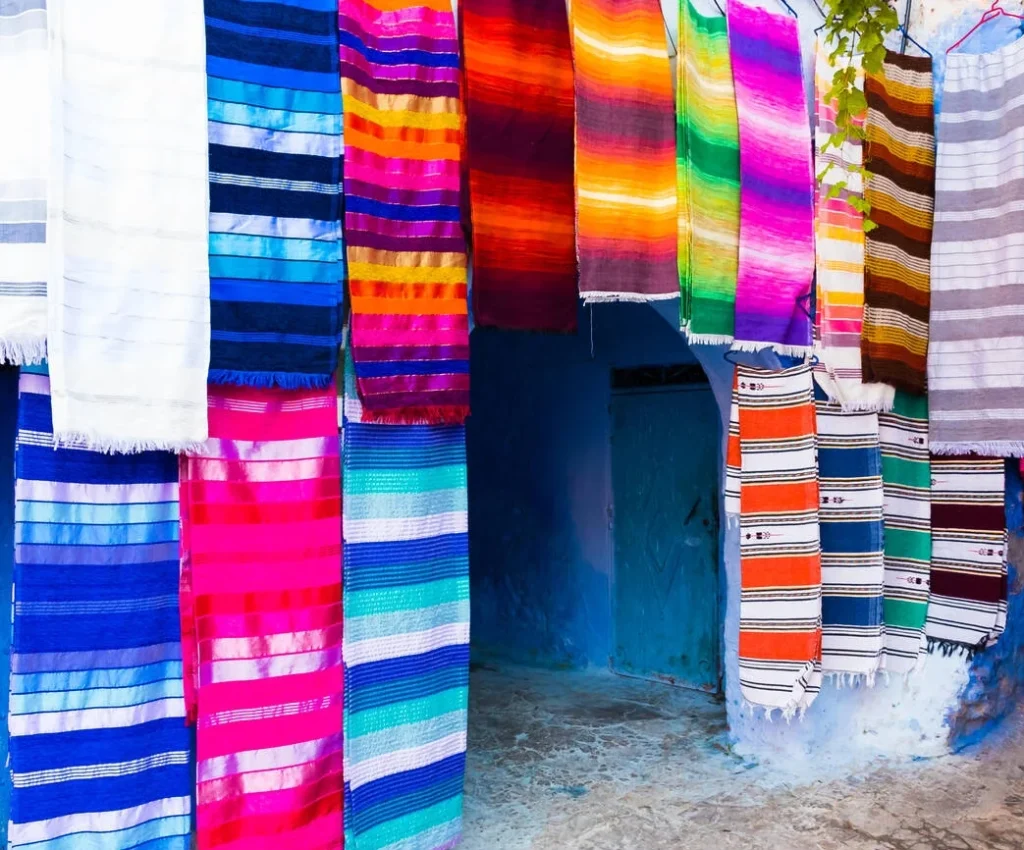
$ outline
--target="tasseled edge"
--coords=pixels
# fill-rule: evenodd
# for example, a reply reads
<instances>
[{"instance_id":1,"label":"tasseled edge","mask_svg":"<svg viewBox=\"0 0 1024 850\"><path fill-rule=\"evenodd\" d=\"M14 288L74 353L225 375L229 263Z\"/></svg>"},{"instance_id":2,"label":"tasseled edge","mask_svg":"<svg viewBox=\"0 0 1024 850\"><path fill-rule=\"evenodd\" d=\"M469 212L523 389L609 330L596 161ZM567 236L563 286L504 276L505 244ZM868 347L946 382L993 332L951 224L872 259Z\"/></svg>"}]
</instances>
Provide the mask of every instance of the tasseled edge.
<instances>
[{"instance_id":1,"label":"tasseled edge","mask_svg":"<svg viewBox=\"0 0 1024 850\"><path fill-rule=\"evenodd\" d=\"M646 303L656 301L672 300L680 298L680 292L651 294L624 292L605 292L595 291L593 292L581 292L580 296L585 307L592 304L621 302L638 303Z\"/></svg>"},{"instance_id":2,"label":"tasseled edge","mask_svg":"<svg viewBox=\"0 0 1024 850\"><path fill-rule=\"evenodd\" d=\"M374 411L366 408L364 403L361 422L368 424L403 425L463 425L470 412L469 406L445 406L411 407L394 410Z\"/></svg>"},{"instance_id":3,"label":"tasseled edge","mask_svg":"<svg viewBox=\"0 0 1024 850\"><path fill-rule=\"evenodd\" d=\"M992 441L970 442L953 442L931 441L928 447L933 454L962 456L973 454L984 457L1007 457L1014 458L1024 456L1024 441Z\"/></svg>"},{"instance_id":4,"label":"tasseled edge","mask_svg":"<svg viewBox=\"0 0 1024 850\"><path fill-rule=\"evenodd\" d=\"M334 376L333 372L328 375L285 372L228 370L224 369L210 369L208 375L209 383L224 385L231 385L263 389L277 388L289 390L310 389L324 389L329 387Z\"/></svg>"},{"instance_id":5,"label":"tasseled edge","mask_svg":"<svg viewBox=\"0 0 1024 850\"><path fill-rule=\"evenodd\" d=\"M37 364L45 361L47 352L46 341L45 337L20 338L16 337L0 337L0 362L15 365L22 365Z\"/></svg>"},{"instance_id":6,"label":"tasseled edge","mask_svg":"<svg viewBox=\"0 0 1024 850\"><path fill-rule=\"evenodd\" d=\"M832 682L836 689L853 688L864 686L868 688L873 688L876 683L877 669L869 672L829 671L823 671L823 676Z\"/></svg>"},{"instance_id":7,"label":"tasseled edge","mask_svg":"<svg viewBox=\"0 0 1024 850\"><path fill-rule=\"evenodd\" d=\"M731 344L734 339L732 335L720 334L694 334L687 332L687 341L689 344L708 345L722 345Z\"/></svg>"},{"instance_id":8,"label":"tasseled edge","mask_svg":"<svg viewBox=\"0 0 1024 850\"><path fill-rule=\"evenodd\" d=\"M733 340L731 350L747 353L755 353L769 349L782 356L799 358L811 356L813 352L812 346L785 345L769 342L758 342L738 340Z\"/></svg>"},{"instance_id":9,"label":"tasseled edge","mask_svg":"<svg viewBox=\"0 0 1024 850\"><path fill-rule=\"evenodd\" d=\"M968 661L972 660L976 654L984 648L984 646L971 646L943 639L932 638L930 636L927 640L927 650L928 654L940 654L944 657L961 657Z\"/></svg>"},{"instance_id":10,"label":"tasseled edge","mask_svg":"<svg viewBox=\"0 0 1024 850\"><path fill-rule=\"evenodd\" d=\"M104 454L136 454L149 451L164 451L180 454L197 453L206 446L206 440L192 440L176 441L133 438L113 439L105 435L75 431L54 433L54 444L56 448L82 449Z\"/></svg>"},{"instance_id":11,"label":"tasseled edge","mask_svg":"<svg viewBox=\"0 0 1024 850\"><path fill-rule=\"evenodd\" d=\"M763 719L769 723L773 723L775 711L789 724L794 717L803 722L808 708L806 704L793 702L785 707L756 705L745 699L742 702L742 708L748 712L751 718L756 718L759 710L762 714Z\"/></svg>"}]
</instances>

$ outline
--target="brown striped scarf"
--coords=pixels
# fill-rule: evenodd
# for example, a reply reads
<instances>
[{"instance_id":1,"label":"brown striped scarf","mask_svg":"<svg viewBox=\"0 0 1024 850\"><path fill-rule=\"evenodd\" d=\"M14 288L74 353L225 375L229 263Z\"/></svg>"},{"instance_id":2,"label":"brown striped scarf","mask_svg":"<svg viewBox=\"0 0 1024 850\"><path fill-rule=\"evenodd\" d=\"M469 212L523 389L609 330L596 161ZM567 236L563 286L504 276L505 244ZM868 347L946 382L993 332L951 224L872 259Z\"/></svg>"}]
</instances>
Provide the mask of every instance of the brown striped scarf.
<instances>
[{"instance_id":1,"label":"brown striped scarf","mask_svg":"<svg viewBox=\"0 0 1024 850\"><path fill-rule=\"evenodd\" d=\"M930 290L930 257L934 196L935 152L931 58L902 55L889 50L880 72L866 75L865 88L867 103L865 166L868 172L865 194L877 227L867 235L865 251L865 308L861 342L863 381L887 383L914 394L925 392Z\"/></svg>"}]
</instances>

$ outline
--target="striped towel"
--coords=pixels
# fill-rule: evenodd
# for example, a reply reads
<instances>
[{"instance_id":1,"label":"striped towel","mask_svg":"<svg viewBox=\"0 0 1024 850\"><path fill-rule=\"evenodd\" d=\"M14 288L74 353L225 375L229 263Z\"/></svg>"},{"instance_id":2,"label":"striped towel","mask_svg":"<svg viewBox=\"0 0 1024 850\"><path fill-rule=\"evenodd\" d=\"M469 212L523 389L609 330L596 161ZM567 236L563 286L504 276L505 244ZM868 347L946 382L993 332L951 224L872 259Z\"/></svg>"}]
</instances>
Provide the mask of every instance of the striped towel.
<instances>
[{"instance_id":1,"label":"striped towel","mask_svg":"<svg viewBox=\"0 0 1024 850\"><path fill-rule=\"evenodd\" d=\"M47 306L45 281L47 276L46 224L47 177L49 166L49 84L46 0L5 0L0 6L0 81L0 112L5 126L0 135L0 363L36 363L45 356Z\"/></svg>"},{"instance_id":2,"label":"striped towel","mask_svg":"<svg viewBox=\"0 0 1024 850\"><path fill-rule=\"evenodd\" d=\"M931 460L932 488L932 525L931 578L926 627L928 642L948 650L960 647L975 649L993 644L1004 630L1007 610L1007 570L1005 557L1007 541L1004 504L1005 464L1001 458L933 456Z\"/></svg>"},{"instance_id":3,"label":"striped towel","mask_svg":"<svg viewBox=\"0 0 1024 850\"><path fill-rule=\"evenodd\" d=\"M128 22L139 22L139 4L130 0L48 0L52 120L47 231L48 352L55 438L60 443L104 451L179 450L193 446L207 437L206 386L210 347L208 232L208 157L203 3L199 0L154 0L145 4L144 38Z\"/></svg>"},{"instance_id":4,"label":"striped towel","mask_svg":"<svg viewBox=\"0 0 1024 850\"><path fill-rule=\"evenodd\" d=\"M677 258L677 199L675 149L675 124L671 68L659 0L572 0L571 9L575 69L577 242L580 278L579 289L585 303L622 300L644 302L679 297Z\"/></svg>"},{"instance_id":5,"label":"striped towel","mask_svg":"<svg viewBox=\"0 0 1024 850\"><path fill-rule=\"evenodd\" d=\"M850 205L863 197L863 180L857 169L863 164L860 139L848 139L839 148L825 147L837 130L836 120L837 102L827 98L837 69L830 60L831 47L819 40L816 49L815 79L816 97L816 173L825 177L818 181L815 216L816 232L816 305L814 329L814 349L819 361L814 376L830 400L838 402L844 410L884 410L892 407L894 388L885 384L867 384L863 382L861 359L861 336L864 311L864 242L863 215ZM864 73L858 56L854 65L856 89L863 90ZM847 184L837 197L828 197L837 183ZM854 126L863 127L864 115L854 116ZM848 69L851 61L847 58L840 67Z\"/></svg>"},{"instance_id":6,"label":"striped towel","mask_svg":"<svg viewBox=\"0 0 1024 850\"><path fill-rule=\"evenodd\" d=\"M678 61L677 112L677 161L679 208L679 264L682 294L681 323L690 344L726 344L733 340L739 237L739 174L738 123L725 17L703 15L695 9L691 0L682 0L680 7L680 57Z\"/></svg>"},{"instance_id":7,"label":"striped towel","mask_svg":"<svg viewBox=\"0 0 1024 850\"><path fill-rule=\"evenodd\" d=\"M404 422L425 417L434 422L462 422L469 410L469 370L466 247L460 223L462 125L457 34L449 0L340 0L341 68L345 129L345 233L351 301L351 343L361 397L368 412L381 421Z\"/></svg>"},{"instance_id":8,"label":"striped towel","mask_svg":"<svg viewBox=\"0 0 1024 850\"><path fill-rule=\"evenodd\" d=\"M466 104L466 160L468 169L473 241L473 307L476 324L522 330L574 332L577 326L577 276L575 242L573 64L565 0L464 0L460 5Z\"/></svg>"},{"instance_id":9,"label":"striped towel","mask_svg":"<svg viewBox=\"0 0 1024 850\"><path fill-rule=\"evenodd\" d=\"M192 778L189 732L185 728L178 598L178 503L177 460L172 454L152 452L116 457L75 448L54 449L48 381L43 366L21 372L17 447L14 600L9 713L11 792L9 847L54 850L76 848L182 850L189 848Z\"/></svg>"},{"instance_id":10,"label":"striped towel","mask_svg":"<svg viewBox=\"0 0 1024 850\"><path fill-rule=\"evenodd\" d=\"M182 458L182 606L190 718L196 722L197 770L197 833L199 850L268 850L272 848L336 849L342 843L342 656L340 469L335 389L296 390L211 387L209 405L211 438L201 450Z\"/></svg>"},{"instance_id":11,"label":"striped towel","mask_svg":"<svg viewBox=\"0 0 1024 850\"><path fill-rule=\"evenodd\" d=\"M210 183L209 251L210 255L211 341L210 382L257 386L326 387L336 368L340 329L341 265L341 101L338 65L337 0L206 0Z\"/></svg>"},{"instance_id":12,"label":"striped towel","mask_svg":"<svg viewBox=\"0 0 1024 850\"><path fill-rule=\"evenodd\" d=\"M828 401L823 389L815 387L818 451L822 584L822 664L823 672L862 677L871 684L880 663L883 647L883 594L884 572L883 543L883 486L878 413L870 411L844 411L838 403Z\"/></svg>"},{"instance_id":13,"label":"striped towel","mask_svg":"<svg viewBox=\"0 0 1024 850\"><path fill-rule=\"evenodd\" d=\"M926 391L926 358L928 343L928 312L930 297L930 259L935 180L935 151L931 57L915 57L888 51L880 72L868 75L864 84L867 103L865 166L869 172L864 196L871 205L871 219L878 226L866 236L865 305L862 339L862 364L865 380L885 382L913 394Z\"/></svg>"},{"instance_id":14,"label":"striped towel","mask_svg":"<svg viewBox=\"0 0 1024 850\"><path fill-rule=\"evenodd\" d=\"M885 568L884 611L885 637L882 668L889 672L906 673L914 669L926 643L924 631L928 604L931 562L931 474L928 445L928 410L926 397L896 391L893 410L879 414L879 426L884 494L885 548Z\"/></svg>"},{"instance_id":15,"label":"striped towel","mask_svg":"<svg viewBox=\"0 0 1024 850\"><path fill-rule=\"evenodd\" d=\"M782 354L797 356L811 353L812 343L809 304L814 267L814 179L809 121L804 88L797 20L734 0L727 0L728 27L739 124L740 160L740 239L734 349L752 351L770 347Z\"/></svg>"},{"instance_id":16,"label":"striped towel","mask_svg":"<svg viewBox=\"0 0 1024 850\"><path fill-rule=\"evenodd\" d=\"M465 426L362 425L357 399L347 394L344 436L345 632L346 701L345 710L346 847L351 850L438 850L456 845L461 833L466 740L469 645L469 592Z\"/></svg>"},{"instance_id":17,"label":"striped towel","mask_svg":"<svg viewBox=\"0 0 1024 850\"><path fill-rule=\"evenodd\" d=\"M727 458L726 513L739 519L741 571L739 658L741 692L747 704L782 710L786 716L805 711L820 690L822 649L822 578L819 530L814 397L810 366L803 364L778 372L738 366L734 388Z\"/></svg>"},{"instance_id":18,"label":"striped towel","mask_svg":"<svg viewBox=\"0 0 1024 850\"><path fill-rule=\"evenodd\" d=\"M948 58L937 136L935 211L932 247L928 364L931 451L935 454L1005 456L1024 456L1024 311L1024 224L1019 211L1024 208L1024 179L1019 160L1024 138L1024 124L1017 120L1019 98L1024 79L1024 39L982 56L952 52Z\"/></svg>"}]
</instances>

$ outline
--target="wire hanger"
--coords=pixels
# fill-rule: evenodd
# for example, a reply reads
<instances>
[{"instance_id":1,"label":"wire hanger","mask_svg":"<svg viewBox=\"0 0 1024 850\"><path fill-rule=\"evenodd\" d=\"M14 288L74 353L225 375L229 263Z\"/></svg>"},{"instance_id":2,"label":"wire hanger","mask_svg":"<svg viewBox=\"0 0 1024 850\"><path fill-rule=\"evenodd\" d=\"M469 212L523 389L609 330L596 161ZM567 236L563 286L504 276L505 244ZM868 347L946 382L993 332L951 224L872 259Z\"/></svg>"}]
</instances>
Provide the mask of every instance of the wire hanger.
<instances>
[{"instance_id":1,"label":"wire hanger","mask_svg":"<svg viewBox=\"0 0 1024 850\"><path fill-rule=\"evenodd\" d=\"M994 19L1003 16L1013 18L1024 21L1024 15L1008 12L1000 4L1000 0L993 0L991 7L985 11L977 23L965 34L956 42L945 50L947 54L959 47L976 31L985 24Z\"/></svg>"},{"instance_id":2,"label":"wire hanger","mask_svg":"<svg viewBox=\"0 0 1024 850\"><path fill-rule=\"evenodd\" d=\"M786 0L779 0L780 5L784 7L792 17L798 19L799 17L798 13L795 10Z\"/></svg>"}]
</instances>

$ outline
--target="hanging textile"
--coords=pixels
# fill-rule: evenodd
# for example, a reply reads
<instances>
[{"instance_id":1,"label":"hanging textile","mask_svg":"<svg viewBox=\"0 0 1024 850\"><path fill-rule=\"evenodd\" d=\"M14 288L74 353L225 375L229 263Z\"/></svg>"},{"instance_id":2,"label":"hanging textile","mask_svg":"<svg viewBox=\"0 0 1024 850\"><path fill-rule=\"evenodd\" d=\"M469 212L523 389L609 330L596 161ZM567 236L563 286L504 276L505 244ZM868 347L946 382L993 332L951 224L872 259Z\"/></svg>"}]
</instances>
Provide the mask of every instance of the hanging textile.
<instances>
[{"instance_id":1,"label":"hanging textile","mask_svg":"<svg viewBox=\"0 0 1024 850\"><path fill-rule=\"evenodd\" d=\"M574 332L577 326L577 277L575 243L573 65L565 0L463 0L460 6L466 105L466 144L473 245L473 310L478 325L523 330Z\"/></svg>"},{"instance_id":2,"label":"hanging textile","mask_svg":"<svg viewBox=\"0 0 1024 850\"><path fill-rule=\"evenodd\" d=\"M87 847L120 850L142 847L189 850L192 778L189 732L185 727L178 603L178 503L177 460L172 454L152 452L116 457L74 448L54 448L46 367L21 373L16 456L14 595L9 717L9 767L12 782L8 847L41 850Z\"/></svg>"},{"instance_id":3,"label":"hanging textile","mask_svg":"<svg viewBox=\"0 0 1024 850\"><path fill-rule=\"evenodd\" d=\"M819 499L816 462L815 409L810 366L803 364L778 372L737 365L734 388L727 458L726 514L739 518L741 587L740 610L739 662L741 694L748 704L781 710L787 716L807 710L821 686L822 614L822 580L818 514Z\"/></svg>"},{"instance_id":4,"label":"hanging textile","mask_svg":"<svg viewBox=\"0 0 1024 850\"><path fill-rule=\"evenodd\" d=\"M993 644L1005 628L1007 605L1006 531L1004 502L1005 468L1002 458L933 456L931 460L932 488L932 565L926 627L928 641L948 650L958 647L977 649Z\"/></svg>"},{"instance_id":5,"label":"hanging textile","mask_svg":"<svg viewBox=\"0 0 1024 850\"><path fill-rule=\"evenodd\" d=\"M816 237L816 305L814 327L814 349L819 361L814 376L829 399L840 404L844 410L882 410L892 408L894 387L879 383L864 383L861 362L861 336L864 311L864 276L865 272L863 214L850 205L863 199L863 181L859 169L863 162L861 140L849 138L838 148L829 145L829 140L838 130L836 123L837 102L827 97L837 68L830 60L831 47L819 40L816 49L815 72L815 139L816 149L815 171L818 176L815 215ZM863 92L864 74L858 57L855 62L855 89ZM854 125L863 128L864 115L853 117ZM835 197L830 197L836 184L846 184ZM848 70L850 61L848 57L840 66Z\"/></svg>"},{"instance_id":6,"label":"hanging textile","mask_svg":"<svg viewBox=\"0 0 1024 850\"><path fill-rule=\"evenodd\" d=\"M206 0L210 183L209 243L211 318L210 382L257 386L326 387L334 377L340 333L341 263L341 101L338 65L337 0L277 0L271 6L261 0Z\"/></svg>"},{"instance_id":7,"label":"hanging textile","mask_svg":"<svg viewBox=\"0 0 1024 850\"><path fill-rule=\"evenodd\" d=\"M929 596L931 560L931 471L928 446L928 410L926 397L896 391L893 410L878 414L884 494L884 554L885 558L884 621L885 629L882 668L888 672L907 673L915 668L926 642L924 632Z\"/></svg>"},{"instance_id":8,"label":"hanging textile","mask_svg":"<svg viewBox=\"0 0 1024 850\"><path fill-rule=\"evenodd\" d=\"M433 422L462 422L469 410L469 370L466 249L461 227L461 128L458 41L449 0L340 0L341 69L345 131L345 235L351 303L351 346L363 405L379 421L404 422L427 418Z\"/></svg>"},{"instance_id":9,"label":"hanging textile","mask_svg":"<svg viewBox=\"0 0 1024 850\"><path fill-rule=\"evenodd\" d=\"M139 6L127 0L48 0L52 120L47 231L48 275L48 349L54 431L56 442L103 451L181 450L207 438L206 387L210 345L207 133L203 4L198 0L156 0L146 5L145 37L125 37L125 22L138 19Z\"/></svg>"},{"instance_id":10,"label":"hanging textile","mask_svg":"<svg viewBox=\"0 0 1024 850\"><path fill-rule=\"evenodd\" d=\"M49 161L49 81L46 0L21 0L11 3L0 3L0 81L0 110L5 126L0 135L0 363L37 363L45 357L47 307L46 302L47 253L46 248L46 210Z\"/></svg>"},{"instance_id":11,"label":"hanging textile","mask_svg":"<svg viewBox=\"0 0 1024 850\"><path fill-rule=\"evenodd\" d=\"M862 678L871 684L879 667L883 648L883 593L884 571L883 546L883 486L878 413L869 411L844 411L838 403L829 401L820 386L815 389L819 476L822 596L822 671Z\"/></svg>"},{"instance_id":12,"label":"hanging textile","mask_svg":"<svg viewBox=\"0 0 1024 850\"><path fill-rule=\"evenodd\" d=\"M571 4L575 69L577 246L579 262L579 291L585 302L666 300L679 297L677 254L678 235L674 108L671 71L664 25L658 0L575 0Z\"/></svg>"},{"instance_id":13,"label":"hanging textile","mask_svg":"<svg viewBox=\"0 0 1024 850\"><path fill-rule=\"evenodd\" d=\"M210 441L194 453L182 457L182 606L189 716L196 723L197 849L340 848L342 841L342 654L340 466L335 388L300 390L211 387L209 401Z\"/></svg>"},{"instance_id":14,"label":"hanging textile","mask_svg":"<svg viewBox=\"0 0 1024 850\"><path fill-rule=\"evenodd\" d=\"M865 304L862 338L862 363L864 380L884 382L911 393L925 393L930 289L930 259L935 181L935 149L931 57L915 57L888 51L880 72L867 75L864 88L867 102L865 165L868 171L865 198L871 206L871 220L878 226L866 235Z\"/></svg>"},{"instance_id":15,"label":"hanging textile","mask_svg":"<svg viewBox=\"0 0 1024 850\"><path fill-rule=\"evenodd\" d=\"M740 163L740 238L734 348L746 351L772 348L781 354L797 356L811 353L810 295L814 268L814 180L809 121L804 90L798 27L795 18L774 14L736 0L728 0L728 30L739 125Z\"/></svg>"},{"instance_id":16,"label":"hanging textile","mask_svg":"<svg viewBox=\"0 0 1024 850\"><path fill-rule=\"evenodd\" d=\"M679 265L681 284L681 324L691 344L728 344L733 340L739 237L739 175L738 122L725 16L706 16L697 11L690 0L680 3L680 16L677 103L677 161L679 212Z\"/></svg>"},{"instance_id":17,"label":"hanging textile","mask_svg":"<svg viewBox=\"0 0 1024 850\"><path fill-rule=\"evenodd\" d=\"M1024 77L1024 40L984 55L949 54L938 124L928 352L927 356L931 452L941 455L1024 456L1024 417L1018 399L1024 387L1024 334L1021 330L1024 311L1024 256L1019 248L1024 234L1017 211L1024 208L1024 181L1015 178L1024 130L1016 121L1017 100Z\"/></svg>"},{"instance_id":18,"label":"hanging textile","mask_svg":"<svg viewBox=\"0 0 1024 850\"><path fill-rule=\"evenodd\" d=\"M438 850L455 846L461 834L466 738L469 650L469 591L465 430L463 426L363 425L355 388L347 385L344 428L345 642L346 693L345 716L346 803L345 835L347 850Z\"/></svg>"}]
</instances>

